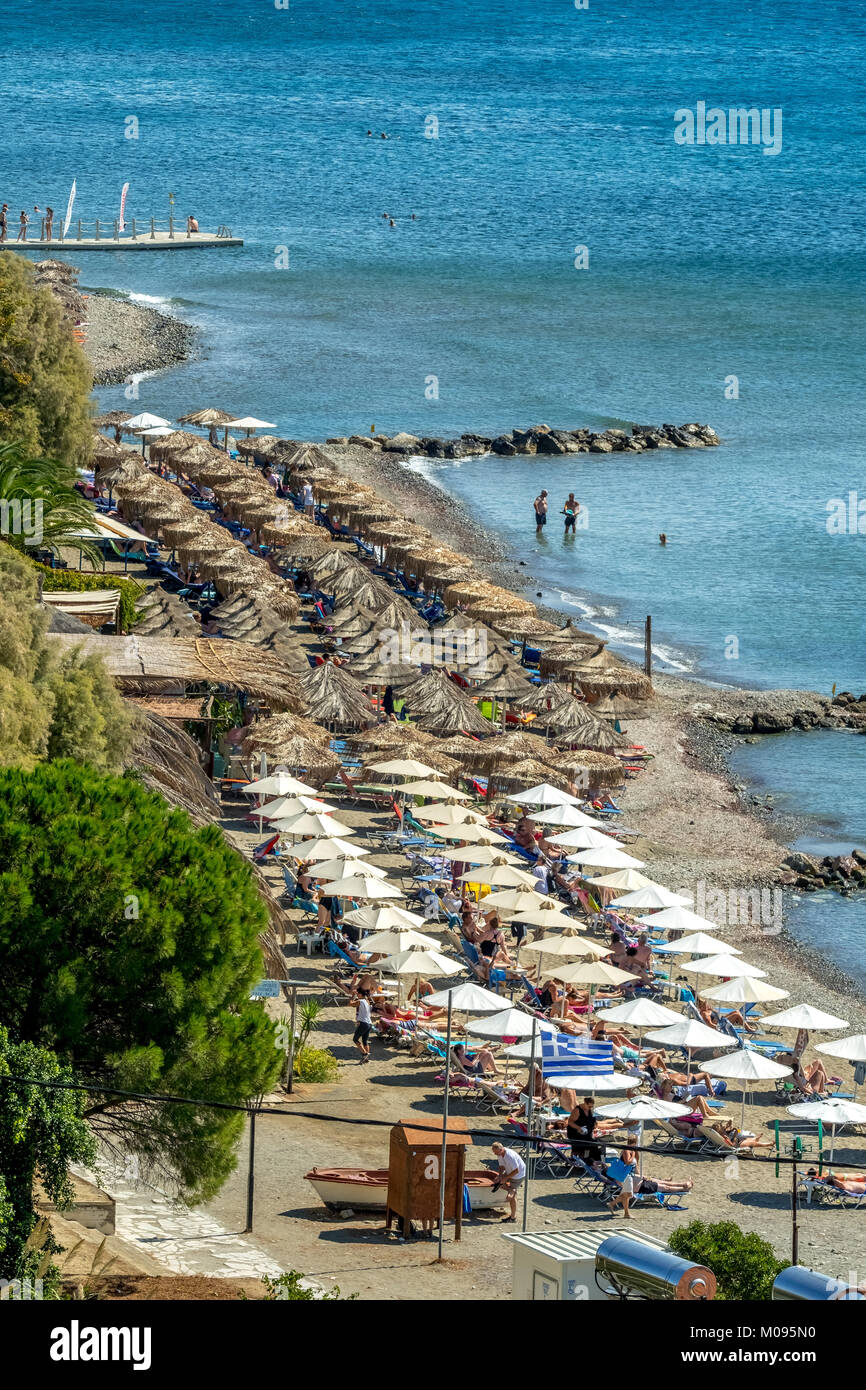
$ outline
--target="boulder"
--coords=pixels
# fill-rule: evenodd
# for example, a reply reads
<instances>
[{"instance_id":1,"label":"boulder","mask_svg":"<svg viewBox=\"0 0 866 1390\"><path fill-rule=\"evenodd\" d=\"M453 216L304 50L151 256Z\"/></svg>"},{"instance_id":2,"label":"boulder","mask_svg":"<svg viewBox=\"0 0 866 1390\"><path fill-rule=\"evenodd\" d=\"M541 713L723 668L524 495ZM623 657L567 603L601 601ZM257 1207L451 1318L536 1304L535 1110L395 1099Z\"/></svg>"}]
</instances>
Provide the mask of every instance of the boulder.
<instances>
[{"instance_id":1,"label":"boulder","mask_svg":"<svg viewBox=\"0 0 866 1390\"><path fill-rule=\"evenodd\" d=\"M405 450L411 452L416 452L420 449L421 441L418 437L402 430L390 438L390 447L393 449Z\"/></svg>"},{"instance_id":2,"label":"boulder","mask_svg":"<svg viewBox=\"0 0 866 1390\"><path fill-rule=\"evenodd\" d=\"M800 877L810 881L821 874L821 866L818 859L803 852L796 851L789 854L783 861L783 867L790 869Z\"/></svg>"},{"instance_id":3,"label":"boulder","mask_svg":"<svg viewBox=\"0 0 866 1390\"><path fill-rule=\"evenodd\" d=\"M697 440L690 434L682 428L668 424L664 424L662 428L665 436L677 447L689 448L694 447L700 447Z\"/></svg>"},{"instance_id":4,"label":"boulder","mask_svg":"<svg viewBox=\"0 0 866 1390\"><path fill-rule=\"evenodd\" d=\"M535 454L537 450L537 441L539 437L536 431L529 429L514 429L510 437L513 444L518 452Z\"/></svg>"},{"instance_id":5,"label":"boulder","mask_svg":"<svg viewBox=\"0 0 866 1390\"><path fill-rule=\"evenodd\" d=\"M536 446L536 454L553 455L564 455L570 453L571 449L557 437L553 431L538 436Z\"/></svg>"},{"instance_id":6,"label":"boulder","mask_svg":"<svg viewBox=\"0 0 866 1390\"><path fill-rule=\"evenodd\" d=\"M473 434L465 434L461 436L461 441L464 447L464 452L468 455L481 455L489 452L492 441L489 437L485 437Z\"/></svg>"},{"instance_id":7,"label":"boulder","mask_svg":"<svg viewBox=\"0 0 866 1390\"><path fill-rule=\"evenodd\" d=\"M377 450L380 448L379 441L371 437L354 435L349 438L348 443L361 446L371 450Z\"/></svg>"},{"instance_id":8,"label":"boulder","mask_svg":"<svg viewBox=\"0 0 866 1390\"><path fill-rule=\"evenodd\" d=\"M429 457L440 458L446 457L444 441L434 438L425 438L422 442L422 452Z\"/></svg>"},{"instance_id":9,"label":"boulder","mask_svg":"<svg viewBox=\"0 0 866 1390\"><path fill-rule=\"evenodd\" d=\"M326 443L332 445L346 445L349 441L348 437L331 437L326 440Z\"/></svg>"},{"instance_id":10,"label":"boulder","mask_svg":"<svg viewBox=\"0 0 866 1390\"><path fill-rule=\"evenodd\" d=\"M589 447L589 451L599 453L608 453L613 452L614 448L612 441L603 434L591 436Z\"/></svg>"},{"instance_id":11,"label":"boulder","mask_svg":"<svg viewBox=\"0 0 866 1390\"><path fill-rule=\"evenodd\" d=\"M491 445L491 449L494 453L505 456L510 456L518 454L518 450L513 441L505 436L500 436L492 440Z\"/></svg>"},{"instance_id":12,"label":"boulder","mask_svg":"<svg viewBox=\"0 0 866 1390\"><path fill-rule=\"evenodd\" d=\"M753 728L756 733L770 733L786 731L793 727L793 717L773 710L756 710L753 717Z\"/></svg>"}]
</instances>

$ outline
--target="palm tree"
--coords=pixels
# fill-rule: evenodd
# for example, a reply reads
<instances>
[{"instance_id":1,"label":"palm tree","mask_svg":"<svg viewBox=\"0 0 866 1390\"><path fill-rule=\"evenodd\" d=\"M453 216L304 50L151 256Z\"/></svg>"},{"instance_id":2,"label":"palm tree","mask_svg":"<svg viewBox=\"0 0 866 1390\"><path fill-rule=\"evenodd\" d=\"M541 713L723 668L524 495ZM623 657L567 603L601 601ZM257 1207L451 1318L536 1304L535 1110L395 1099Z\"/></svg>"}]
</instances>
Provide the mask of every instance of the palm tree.
<instances>
[{"instance_id":1,"label":"palm tree","mask_svg":"<svg viewBox=\"0 0 866 1390\"><path fill-rule=\"evenodd\" d=\"M76 475L73 467L52 459L29 457L20 442L0 443L0 534L8 544L25 554L37 547L48 548L57 555L64 544L79 549L96 565L102 554L94 543L77 535L81 530L94 530L95 510L74 486Z\"/></svg>"}]
</instances>

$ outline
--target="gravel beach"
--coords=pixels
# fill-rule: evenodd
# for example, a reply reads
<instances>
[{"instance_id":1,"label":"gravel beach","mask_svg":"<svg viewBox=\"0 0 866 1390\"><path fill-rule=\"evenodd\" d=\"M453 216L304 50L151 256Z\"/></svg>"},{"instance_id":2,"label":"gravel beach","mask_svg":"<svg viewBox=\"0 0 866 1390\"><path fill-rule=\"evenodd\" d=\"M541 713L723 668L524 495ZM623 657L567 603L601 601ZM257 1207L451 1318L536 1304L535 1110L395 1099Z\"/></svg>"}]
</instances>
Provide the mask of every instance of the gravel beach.
<instances>
[{"instance_id":1,"label":"gravel beach","mask_svg":"<svg viewBox=\"0 0 866 1390\"><path fill-rule=\"evenodd\" d=\"M178 365L193 354L197 338L196 331L192 326L151 306L139 304L106 291L88 290L86 294L87 316L84 347L92 367L96 387L118 384L144 373L150 373Z\"/></svg>"}]
</instances>

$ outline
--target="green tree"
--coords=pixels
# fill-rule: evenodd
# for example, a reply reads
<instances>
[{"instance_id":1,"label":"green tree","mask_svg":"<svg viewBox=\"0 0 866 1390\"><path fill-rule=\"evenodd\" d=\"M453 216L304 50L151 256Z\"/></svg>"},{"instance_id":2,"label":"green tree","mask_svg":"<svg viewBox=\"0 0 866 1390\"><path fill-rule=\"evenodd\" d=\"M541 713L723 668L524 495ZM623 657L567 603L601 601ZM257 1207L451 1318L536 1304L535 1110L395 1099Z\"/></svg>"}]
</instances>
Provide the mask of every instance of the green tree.
<instances>
[{"instance_id":1,"label":"green tree","mask_svg":"<svg viewBox=\"0 0 866 1390\"><path fill-rule=\"evenodd\" d=\"M74 1163L90 1164L95 1156L95 1142L83 1115L85 1098L82 1093L40 1086L29 1086L17 1078L65 1082L75 1079L51 1052L29 1042L13 1043L6 1028L0 1025L0 1276L7 1280L32 1278L40 1263L40 1252L29 1248L28 1241L39 1218L34 1208L33 1187L37 1175L47 1196L62 1210L74 1199L68 1168Z\"/></svg>"},{"instance_id":2,"label":"green tree","mask_svg":"<svg viewBox=\"0 0 866 1390\"><path fill-rule=\"evenodd\" d=\"M128 777L108 777L68 760L0 772L0 1013L15 1038L50 1048L98 1093L99 1086L241 1104L261 1095L277 1080L280 1058L272 1023L248 993L263 971L258 938L269 922L250 867L224 839L218 827L195 828L188 817ZM198 1201L215 1193L232 1169L243 1114L156 1101L127 1102L99 1093L86 1111L95 1130L125 1164L133 1156L141 1167Z\"/></svg>"},{"instance_id":3,"label":"green tree","mask_svg":"<svg viewBox=\"0 0 866 1390\"><path fill-rule=\"evenodd\" d=\"M0 444L0 524L5 541L14 548L25 553L40 547L59 553L63 545L73 545L95 563L101 553L92 541L77 537L76 532L94 528L94 508L74 486L76 475L74 467L51 459L29 456L20 440Z\"/></svg>"},{"instance_id":4,"label":"green tree","mask_svg":"<svg viewBox=\"0 0 866 1390\"><path fill-rule=\"evenodd\" d=\"M38 588L37 571L25 558L6 545L0 544L0 765L31 767L47 757L69 756L107 770L120 770L133 738L133 718L99 659L84 656L78 647L56 656L46 635L49 617L37 600Z\"/></svg>"},{"instance_id":5,"label":"green tree","mask_svg":"<svg viewBox=\"0 0 866 1390\"><path fill-rule=\"evenodd\" d=\"M733 1221L709 1224L696 1220L675 1230L669 1238L669 1246L677 1255L708 1267L717 1277L717 1299L732 1301L770 1301L774 1279L790 1262L778 1260L771 1244L755 1233L744 1233Z\"/></svg>"},{"instance_id":6,"label":"green tree","mask_svg":"<svg viewBox=\"0 0 866 1390\"><path fill-rule=\"evenodd\" d=\"M90 394L92 379L86 356L74 339L69 325L50 290L35 287L33 267L25 258L6 251L0 258L0 439L19 440L27 452L57 457L68 465L84 464L90 456L92 445Z\"/></svg>"}]
</instances>

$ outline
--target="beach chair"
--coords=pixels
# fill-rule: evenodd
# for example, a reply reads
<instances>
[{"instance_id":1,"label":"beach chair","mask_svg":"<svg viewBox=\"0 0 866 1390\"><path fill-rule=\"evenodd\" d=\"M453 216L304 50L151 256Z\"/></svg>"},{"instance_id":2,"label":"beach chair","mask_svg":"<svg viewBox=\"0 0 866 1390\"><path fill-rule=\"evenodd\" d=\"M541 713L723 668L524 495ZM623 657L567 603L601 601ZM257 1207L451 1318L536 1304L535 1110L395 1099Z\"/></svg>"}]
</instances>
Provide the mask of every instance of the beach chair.
<instances>
[{"instance_id":1,"label":"beach chair","mask_svg":"<svg viewBox=\"0 0 866 1390\"><path fill-rule=\"evenodd\" d=\"M512 1088L510 1092L506 1087L498 1084L494 1085L480 1077L475 1079L477 1091L477 1104L479 1109L487 1113L510 1113L519 1102L520 1098L518 1092Z\"/></svg>"},{"instance_id":2,"label":"beach chair","mask_svg":"<svg viewBox=\"0 0 866 1390\"><path fill-rule=\"evenodd\" d=\"M754 1151L732 1142L705 1123L695 1126L696 1137L702 1141L702 1153L713 1155L739 1156Z\"/></svg>"},{"instance_id":3,"label":"beach chair","mask_svg":"<svg viewBox=\"0 0 866 1390\"><path fill-rule=\"evenodd\" d=\"M572 1165L571 1173L575 1181L576 1190L599 1200L610 1200L606 1195L610 1186L603 1174L589 1165L581 1158L570 1154Z\"/></svg>"},{"instance_id":4,"label":"beach chair","mask_svg":"<svg viewBox=\"0 0 866 1390\"><path fill-rule=\"evenodd\" d=\"M604 1200L610 1200L621 1193L622 1184L626 1177L635 1173L634 1165L626 1165L620 1158L607 1162L605 1176L610 1190L605 1196ZM676 1200L681 1194L675 1193L649 1192L643 1193L635 1192L631 1200L631 1205L653 1205L668 1210L686 1210L687 1208Z\"/></svg>"}]
</instances>

